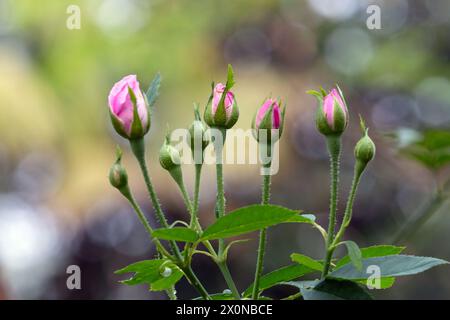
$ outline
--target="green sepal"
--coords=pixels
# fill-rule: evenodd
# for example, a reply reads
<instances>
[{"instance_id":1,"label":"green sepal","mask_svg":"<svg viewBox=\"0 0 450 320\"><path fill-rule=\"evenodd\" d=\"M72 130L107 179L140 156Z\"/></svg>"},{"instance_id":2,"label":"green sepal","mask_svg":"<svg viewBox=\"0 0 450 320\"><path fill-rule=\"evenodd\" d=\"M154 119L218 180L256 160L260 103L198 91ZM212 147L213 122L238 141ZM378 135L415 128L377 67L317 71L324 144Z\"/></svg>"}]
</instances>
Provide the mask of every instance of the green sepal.
<instances>
[{"instance_id":1,"label":"green sepal","mask_svg":"<svg viewBox=\"0 0 450 320\"><path fill-rule=\"evenodd\" d=\"M110 109L109 108L109 112L112 124L115 130L118 134L124 138L128 139L130 138L126 131L125 130L123 122L112 113Z\"/></svg>"},{"instance_id":2,"label":"green sepal","mask_svg":"<svg viewBox=\"0 0 450 320\"><path fill-rule=\"evenodd\" d=\"M231 128L235 125L238 120L239 116L239 110L237 102L236 97L234 97L234 103L231 115L227 122L225 126L226 129L230 129Z\"/></svg>"},{"instance_id":3,"label":"green sepal","mask_svg":"<svg viewBox=\"0 0 450 320\"><path fill-rule=\"evenodd\" d=\"M237 98L233 97L233 105L232 112L229 119L227 119L226 110L225 105L224 105L227 94L235 83L233 70L230 64L228 67L227 81L225 87L220 100L217 107L216 112L213 116L212 111L212 104L208 103L208 105L205 111L205 121L208 125L212 127L223 128L228 129L234 126L238 119L239 115L239 111L236 99ZM212 93L210 99L212 101L214 90L214 82L212 88Z\"/></svg>"},{"instance_id":4,"label":"green sepal","mask_svg":"<svg viewBox=\"0 0 450 320\"><path fill-rule=\"evenodd\" d=\"M160 164L162 168L170 172L175 169L175 168L180 167L180 155L178 150L170 144L169 138L170 134L167 134L164 142L160 149L159 154L159 158Z\"/></svg>"},{"instance_id":5,"label":"green sepal","mask_svg":"<svg viewBox=\"0 0 450 320\"><path fill-rule=\"evenodd\" d=\"M159 90L161 81L161 77L159 71L155 76L150 85L145 95L144 95L147 100L149 108L150 107L152 107L156 101L156 100L159 95Z\"/></svg>"},{"instance_id":6,"label":"green sepal","mask_svg":"<svg viewBox=\"0 0 450 320\"><path fill-rule=\"evenodd\" d=\"M317 130L322 134L326 136L335 135L336 135L334 131L328 124L325 113L323 107L323 101L322 99L318 99L318 107L316 112L315 121Z\"/></svg>"},{"instance_id":7,"label":"green sepal","mask_svg":"<svg viewBox=\"0 0 450 320\"><path fill-rule=\"evenodd\" d=\"M334 128L332 128L333 132L336 134L342 134L346 128L348 124L348 121L347 114L342 108L339 104L336 98L333 98L334 102L334 111L333 109L334 117Z\"/></svg>"},{"instance_id":8,"label":"green sepal","mask_svg":"<svg viewBox=\"0 0 450 320\"><path fill-rule=\"evenodd\" d=\"M206 104L204 114L204 120L208 126L213 127L214 125L214 120L212 114L212 105L213 93L215 85L215 84L213 81L211 84L211 93Z\"/></svg>"},{"instance_id":9,"label":"green sepal","mask_svg":"<svg viewBox=\"0 0 450 320\"><path fill-rule=\"evenodd\" d=\"M287 104L285 103L281 111L281 119L279 131L279 136L280 138L283 132L285 120L285 117ZM280 107L281 105L281 100L279 103Z\"/></svg>"},{"instance_id":10,"label":"green sepal","mask_svg":"<svg viewBox=\"0 0 450 320\"><path fill-rule=\"evenodd\" d=\"M318 99L321 100L319 99L323 99L324 95L323 97L322 92L319 92L315 90L309 90L307 91L306 92L306 93L314 96Z\"/></svg>"},{"instance_id":11,"label":"green sepal","mask_svg":"<svg viewBox=\"0 0 450 320\"><path fill-rule=\"evenodd\" d=\"M142 126L142 122L139 116L137 106L137 100L135 94L132 89L128 86L128 90L130 98L130 99L133 105L133 120L131 125L131 129L129 137L131 139L138 139L143 137L147 132L149 128L149 122L145 128ZM148 112L147 115L148 117Z\"/></svg>"},{"instance_id":12,"label":"green sepal","mask_svg":"<svg viewBox=\"0 0 450 320\"><path fill-rule=\"evenodd\" d=\"M227 79L225 91L226 89L227 91L233 87L235 83L234 76L234 72L232 67L231 64L228 64L227 75Z\"/></svg>"}]
</instances>

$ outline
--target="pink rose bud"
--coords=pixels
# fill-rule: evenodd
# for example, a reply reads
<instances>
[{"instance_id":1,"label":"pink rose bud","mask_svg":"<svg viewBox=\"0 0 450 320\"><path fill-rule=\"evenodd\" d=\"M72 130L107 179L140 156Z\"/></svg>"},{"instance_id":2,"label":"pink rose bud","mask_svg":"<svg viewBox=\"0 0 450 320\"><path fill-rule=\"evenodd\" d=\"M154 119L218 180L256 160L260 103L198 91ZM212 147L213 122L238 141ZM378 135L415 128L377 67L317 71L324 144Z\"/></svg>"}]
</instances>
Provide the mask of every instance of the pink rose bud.
<instances>
[{"instance_id":1,"label":"pink rose bud","mask_svg":"<svg viewBox=\"0 0 450 320\"><path fill-rule=\"evenodd\" d=\"M122 137L129 139L135 139L142 138L148 131L150 127L150 114L148 108L148 104L145 97L140 88L136 75L128 75L123 78L113 86L108 97L110 114L114 128Z\"/></svg>"},{"instance_id":2,"label":"pink rose bud","mask_svg":"<svg viewBox=\"0 0 450 320\"><path fill-rule=\"evenodd\" d=\"M273 98L269 98L262 105L257 112L255 120L255 129L279 129L281 124L281 111L278 103Z\"/></svg>"},{"instance_id":3,"label":"pink rose bud","mask_svg":"<svg viewBox=\"0 0 450 320\"><path fill-rule=\"evenodd\" d=\"M319 106L316 117L316 124L319 131L325 135L341 135L345 130L348 124L349 115L345 100L341 91L339 88L333 88L327 95L322 88L321 92L313 91L307 92L316 96L319 102Z\"/></svg>"},{"instance_id":4,"label":"pink rose bud","mask_svg":"<svg viewBox=\"0 0 450 320\"><path fill-rule=\"evenodd\" d=\"M228 67L228 79L226 85L219 83L213 87L210 102L206 108L204 117L205 121L209 126L229 129L235 124L239 116L239 112L234 94L230 89L234 84L233 71L230 65Z\"/></svg>"},{"instance_id":5,"label":"pink rose bud","mask_svg":"<svg viewBox=\"0 0 450 320\"><path fill-rule=\"evenodd\" d=\"M217 112L218 107L220 103L225 89L225 85L221 83L218 83L214 88L213 92L212 109L212 113L214 116ZM234 94L230 91L228 91L225 96L223 103L225 109L226 117L227 120L230 119L235 101L234 96Z\"/></svg>"},{"instance_id":6,"label":"pink rose bud","mask_svg":"<svg viewBox=\"0 0 450 320\"><path fill-rule=\"evenodd\" d=\"M257 111L253 121L252 126L255 138L260 142L260 130L270 130L267 134L267 139L271 140L272 136L274 136L272 130L279 129L278 134L280 138L283 127L284 117L284 108L281 112L280 103L275 100L269 97Z\"/></svg>"}]
</instances>

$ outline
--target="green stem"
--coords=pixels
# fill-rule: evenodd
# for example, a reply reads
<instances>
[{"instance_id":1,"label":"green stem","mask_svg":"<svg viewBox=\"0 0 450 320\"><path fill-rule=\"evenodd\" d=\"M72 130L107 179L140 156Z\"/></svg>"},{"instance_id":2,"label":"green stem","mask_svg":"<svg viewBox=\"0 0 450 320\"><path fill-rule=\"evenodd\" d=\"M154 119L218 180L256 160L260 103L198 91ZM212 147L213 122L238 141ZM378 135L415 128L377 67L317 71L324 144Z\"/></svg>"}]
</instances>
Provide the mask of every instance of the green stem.
<instances>
[{"instance_id":1,"label":"green stem","mask_svg":"<svg viewBox=\"0 0 450 320\"><path fill-rule=\"evenodd\" d=\"M173 257L167 251L157 238L153 239L152 234L153 230L134 197L128 185L127 185L119 190L122 194L130 203L147 232L151 241L155 241L157 249L159 253L158 256L162 255L168 258L173 259ZM173 286L166 290L165 290L170 300L177 300L176 292L174 286Z\"/></svg>"},{"instance_id":2,"label":"green stem","mask_svg":"<svg viewBox=\"0 0 450 320\"><path fill-rule=\"evenodd\" d=\"M146 163L145 156L145 148L143 139L136 140L130 140L131 147L132 151L138 161L148 192L157 216L158 220L164 228L168 228L169 226L162 210L160 203L153 186Z\"/></svg>"},{"instance_id":3,"label":"green stem","mask_svg":"<svg viewBox=\"0 0 450 320\"><path fill-rule=\"evenodd\" d=\"M224 190L223 167L223 148L225 144L226 136L226 129L222 128L214 128L220 131L222 139L219 139L222 141L214 141L215 145L216 161L216 175L217 189L216 218L222 218L225 214L225 199ZM218 242L219 245L218 250L218 254L219 260L218 265L221 271L230 290L232 291L235 298L240 299L240 295L232 278L230 272L226 263L223 259L225 246L224 243L224 239L219 239Z\"/></svg>"},{"instance_id":4,"label":"green stem","mask_svg":"<svg viewBox=\"0 0 450 320\"><path fill-rule=\"evenodd\" d=\"M299 292L297 293L296 293L287 297L286 297L280 300L295 300L299 299L302 295L302 294L303 293Z\"/></svg>"},{"instance_id":5,"label":"green stem","mask_svg":"<svg viewBox=\"0 0 450 320\"><path fill-rule=\"evenodd\" d=\"M191 224L190 222L191 227L193 227L199 224L198 221L199 204L200 186L202 168L202 164L195 164L195 177L194 198L194 206L193 211L194 213L191 218Z\"/></svg>"},{"instance_id":6,"label":"green stem","mask_svg":"<svg viewBox=\"0 0 450 320\"><path fill-rule=\"evenodd\" d=\"M262 274L263 269L264 259L266 240L266 230L265 228L260 231L259 239L258 254L253 287L252 298L254 300L258 300L260 291L259 288L260 278ZM262 193L262 199L261 203L264 205L268 204L270 199L270 195L271 175L267 174L263 176ZM270 164L268 167L270 168Z\"/></svg>"},{"instance_id":7,"label":"green stem","mask_svg":"<svg viewBox=\"0 0 450 320\"><path fill-rule=\"evenodd\" d=\"M208 293L194 273L190 265L188 266L183 266L182 270L192 286L196 288L197 290L205 300L211 300L211 298Z\"/></svg>"},{"instance_id":8,"label":"green stem","mask_svg":"<svg viewBox=\"0 0 450 320\"><path fill-rule=\"evenodd\" d=\"M351 188L347 202L343 219L341 226L333 242L332 248L334 248L340 241L344 234L346 229L349 225L352 218L352 214L353 206L361 176L364 170L366 165L357 160L355 164L353 181L352 182Z\"/></svg>"},{"instance_id":9,"label":"green stem","mask_svg":"<svg viewBox=\"0 0 450 320\"><path fill-rule=\"evenodd\" d=\"M217 218L222 218L225 214L225 198L224 191L223 168L223 148L225 143L226 135L226 129L218 129L221 133L222 137L222 141L215 141L216 163L216 172L217 194ZM224 248L224 240L219 238L219 248L218 252L220 257L222 255Z\"/></svg>"},{"instance_id":10,"label":"green stem","mask_svg":"<svg viewBox=\"0 0 450 320\"><path fill-rule=\"evenodd\" d=\"M225 280L235 299L240 299L240 295L238 290L235 284L228 267L225 261L221 261L217 263L221 272L222 273Z\"/></svg>"},{"instance_id":11,"label":"green stem","mask_svg":"<svg viewBox=\"0 0 450 320\"><path fill-rule=\"evenodd\" d=\"M188 209L189 213L191 216L191 221L194 214L194 210L193 205L191 201L190 197L187 192L183 179L179 179L181 180L176 182L178 185L183 198L183 200L187 209Z\"/></svg>"},{"instance_id":12,"label":"green stem","mask_svg":"<svg viewBox=\"0 0 450 320\"><path fill-rule=\"evenodd\" d=\"M158 239L152 237L153 230L145 216L140 207L136 201L132 193L127 184L127 186L121 189L120 191L122 194L129 202L133 208L142 224L147 232L151 241L155 241L155 243L159 252L169 258L173 258L172 257L162 245Z\"/></svg>"},{"instance_id":13,"label":"green stem","mask_svg":"<svg viewBox=\"0 0 450 320\"><path fill-rule=\"evenodd\" d=\"M328 273L330 267L333 251L331 248L334 240L334 236L336 221L336 217L338 194L339 165L339 161L341 146L341 141L340 136L327 136L327 145L330 156L330 174L331 178L330 199L330 204L329 221L327 243L324 267L322 274L322 278L325 278Z\"/></svg>"},{"instance_id":14,"label":"green stem","mask_svg":"<svg viewBox=\"0 0 450 320\"><path fill-rule=\"evenodd\" d=\"M170 288L166 290L166 292L170 300L177 300L176 291L174 287L173 286L171 287Z\"/></svg>"},{"instance_id":15,"label":"green stem","mask_svg":"<svg viewBox=\"0 0 450 320\"><path fill-rule=\"evenodd\" d=\"M164 228L168 228L169 226L162 210L159 200L153 187L146 163L145 156L145 148L144 141L142 138L137 140L130 140L131 148L140 166L149 195L156 212L159 221ZM189 267L184 267L183 270L186 276L190 282L205 299L210 299L209 295L192 270L189 265ZM184 264L183 257L175 241L169 241L170 246L180 266Z\"/></svg>"}]
</instances>

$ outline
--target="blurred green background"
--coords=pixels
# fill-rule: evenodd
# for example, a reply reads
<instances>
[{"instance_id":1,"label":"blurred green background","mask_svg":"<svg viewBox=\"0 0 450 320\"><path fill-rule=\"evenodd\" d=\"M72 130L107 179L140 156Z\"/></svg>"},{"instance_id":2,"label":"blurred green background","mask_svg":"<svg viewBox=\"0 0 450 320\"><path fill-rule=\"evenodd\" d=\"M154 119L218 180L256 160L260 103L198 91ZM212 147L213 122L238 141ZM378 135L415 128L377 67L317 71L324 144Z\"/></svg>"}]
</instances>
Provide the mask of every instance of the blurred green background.
<instances>
[{"instance_id":1,"label":"blurred green background","mask_svg":"<svg viewBox=\"0 0 450 320\"><path fill-rule=\"evenodd\" d=\"M163 294L148 292L145 286L129 287L120 285L114 271L131 262L152 256L154 249L148 246L146 235L127 204L107 182L107 172L114 159L115 144L127 146L109 124L107 96L114 82L128 74L137 74L143 88L147 87L156 72L161 72L163 81L148 140L148 158L157 191L172 220L188 218L175 186L157 163L157 153L168 125L172 128L187 127L193 119L192 102L204 104L209 96L211 81L225 81L227 63L233 64L237 83L234 90L242 113L236 127L248 129L255 110L266 96L282 97L288 104L286 126L281 145L280 172L274 177L272 202L316 214L321 223L326 223L328 200L328 159L323 139L314 128L315 99L304 92L309 89L329 88L338 82L346 94L351 114L350 128L345 132L341 176L341 213L352 176L354 143L359 139L358 112L366 119L377 148L377 156L365 175L355 204L354 219L348 234L362 246L390 243L395 235L425 202L432 201L437 186L442 186L448 178L448 134L438 146L441 163L427 167L428 145L420 145L422 133L431 129L446 133L450 125L450 2L445 0L341 1L323 0L177 1L109 0L61 1L0 0L0 298L78 299L149 299L163 298ZM288 264L290 252L300 252L322 259L323 246L319 235L307 226L284 225L270 229L265 272ZM428 255L450 260L448 203L442 202L420 229L403 242L409 254ZM391 290L374 293L378 298L423 299L450 299L449 268L441 267L417 276L400 279ZM259 175L257 165L238 165L225 167L227 207L231 209L259 201ZM233 247L230 254L230 268L242 291L253 279L257 240ZM212 222L215 197L214 169L207 168L202 182L201 217L203 224ZM200 257L194 261L194 268L211 292L221 292L225 287L219 272L207 258ZM136 164L126 151L125 161L132 186L150 218L152 211ZM82 273L82 290L67 290L66 285L66 267L73 264L80 265ZM381 30L369 30L366 25L367 9L373 3L381 8ZM69 5L78 5L81 15L81 28L72 30L66 27ZM193 298L195 293L183 280L178 289L180 298ZM192 168L185 168L186 183L192 188ZM290 292L286 288L276 288L270 293L277 297Z\"/></svg>"}]
</instances>

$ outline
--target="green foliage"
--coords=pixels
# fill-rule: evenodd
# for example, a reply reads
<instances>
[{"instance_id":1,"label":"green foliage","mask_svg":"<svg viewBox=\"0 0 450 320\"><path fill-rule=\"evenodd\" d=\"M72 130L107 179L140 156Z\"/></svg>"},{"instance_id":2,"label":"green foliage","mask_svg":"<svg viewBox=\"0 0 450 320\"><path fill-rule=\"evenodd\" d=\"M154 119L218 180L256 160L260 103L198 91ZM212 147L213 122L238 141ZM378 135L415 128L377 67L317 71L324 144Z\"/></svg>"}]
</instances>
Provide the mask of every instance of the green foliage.
<instances>
[{"instance_id":1,"label":"green foliage","mask_svg":"<svg viewBox=\"0 0 450 320\"><path fill-rule=\"evenodd\" d=\"M358 280L367 279L371 274L366 272L368 267L374 265L380 267L380 277L393 277L410 275L422 272L439 265L448 264L448 262L437 258L412 256L408 255L387 255L389 256L367 258L362 260L362 270L357 270L353 264L347 264L334 271L328 276L332 278L352 280Z\"/></svg>"},{"instance_id":2,"label":"green foliage","mask_svg":"<svg viewBox=\"0 0 450 320\"><path fill-rule=\"evenodd\" d=\"M374 287L374 289L387 289L393 286L395 282L395 278L393 277L383 277L385 278L380 278L380 287L378 288ZM367 285L367 280L359 280L355 282L357 282L361 284L362 285Z\"/></svg>"},{"instance_id":3,"label":"green foliage","mask_svg":"<svg viewBox=\"0 0 450 320\"><path fill-rule=\"evenodd\" d=\"M360 249L362 258L380 257L383 256L393 255L401 253L405 248L403 247L394 246L390 245L375 245L377 246L373 246ZM335 269L337 269L350 262L351 261L349 255L347 255L342 258L336 263Z\"/></svg>"},{"instance_id":4,"label":"green foliage","mask_svg":"<svg viewBox=\"0 0 450 320\"><path fill-rule=\"evenodd\" d=\"M154 230L152 234L154 237L163 240L171 240L187 242L194 242L198 240L198 235L194 230L184 227L173 227L171 228L163 228Z\"/></svg>"},{"instance_id":5,"label":"green foliage","mask_svg":"<svg viewBox=\"0 0 450 320\"><path fill-rule=\"evenodd\" d=\"M353 264L358 270L362 270L362 255L361 251L359 247L355 242L351 241L343 241L345 242L341 242L346 246L348 253L348 255L350 259Z\"/></svg>"},{"instance_id":6,"label":"green foliage","mask_svg":"<svg viewBox=\"0 0 450 320\"><path fill-rule=\"evenodd\" d=\"M323 264L305 255L297 253L293 253L292 255L291 253L291 260L307 267L314 270L318 271L322 271L323 269Z\"/></svg>"},{"instance_id":7,"label":"green foliage","mask_svg":"<svg viewBox=\"0 0 450 320\"><path fill-rule=\"evenodd\" d=\"M331 279L325 279L327 280L317 281L289 282L289 285L297 287L305 300L344 300L342 299L351 300L370 300L372 298L365 288L360 284L350 281L342 281Z\"/></svg>"},{"instance_id":8,"label":"green foliage","mask_svg":"<svg viewBox=\"0 0 450 320\"><path fill-rule=\"evenodd\" d=\"M311 219L298 214L302 211L297 211L274 205L253 205L237 209L220 218L213 224L206 229L201 236L201 240L209 240L225 238L236 236L265 228L286 222L296 222L311 223Z\"/></svg>"},{"instance_id":9,"label":"green foliage","mask_svg":"<svg viewBox=\"0 0 450 320\"><path fill-rule=\"evenodd\" d=\"M410 129L400 129L390 135L399 140L400 146L400 152L410 158L412 158L431 170L437 170L450 164L450 130L443 130L431 129L420 132ZM411 137L409 140L405 135L407 134Z\"/></svg>"},{"instance_id":10,"label":"green foliage","mask_svg":"<svg viewBox=\"0 0 450 320\"><path fill-rule=\"evenodd\" d=\"M217 293L215 294L210 294L210 298L213 300L235 300L235 299L231 293ZM196 297L198 298L192 299L195 300L205 300L201 297Z\"/></svg>"},{"instance_id":11,"label":"green foliage","mask_svg":"<svg viewBox=\"0 0 450 320\"><path fill-rule=\"evenodd\" d=\"M128 273L134 273L132 277L126 280L120 282L128 285L149 284L152 291L159 291L167 289L174 285L182 278L183 274L181 270L174 264L167 260L159 259L147 260L141 261L131 264L126 267L116 271L115 273L120 275ZM166 267L172 270L171 274L168 276L163 276L163 272Z\"/></svg>"},{"instance_id":12,"label":"green foliage","mask_svg":"<svg viewBox=\"0 0 450 320\"><path fill-rule=\"evenodd\" d=\"M269 288L274 286L278 284L282 284L287 281L293 280L309 273L314 272L314 270L303 265L293 264L288 266L280 268L262 276L260 279L259 287L261 291ZM253 283L244 291L243 296L248 298L252 294L253 288Z\"/></svg>"}]
</instances>

